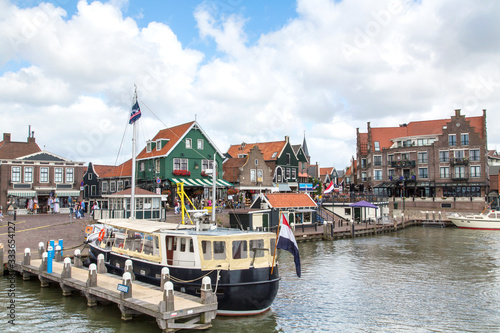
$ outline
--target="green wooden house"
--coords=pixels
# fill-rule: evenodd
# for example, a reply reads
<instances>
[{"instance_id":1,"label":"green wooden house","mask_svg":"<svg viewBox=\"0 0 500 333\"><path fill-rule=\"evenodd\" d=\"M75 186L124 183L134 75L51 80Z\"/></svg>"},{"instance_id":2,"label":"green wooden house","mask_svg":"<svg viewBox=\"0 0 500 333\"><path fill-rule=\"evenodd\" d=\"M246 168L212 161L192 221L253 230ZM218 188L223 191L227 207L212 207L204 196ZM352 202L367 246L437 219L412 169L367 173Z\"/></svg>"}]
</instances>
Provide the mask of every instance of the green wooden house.
<instances>
[{"instance_id":1,"label":"green wooden house","mask_svg":"<svg viewBox=\"0 0 500 333\"><path fill-rule=\"evenodd\" d=\"M136 161L136 179L139 187L164 194L169 194L169 201L173 203L177 183L184 183L184 187L189 194L207 198L211 196L210 192L212 187L212 172L215 155L216 169L216 187L220 190L232 185L222 179L222 167L223 155L195 120L184 124L160 130L152 140L147 141L146 146L138 155ZM220 193L216 196L220 199Z\"/></svg>"}]
</instances>

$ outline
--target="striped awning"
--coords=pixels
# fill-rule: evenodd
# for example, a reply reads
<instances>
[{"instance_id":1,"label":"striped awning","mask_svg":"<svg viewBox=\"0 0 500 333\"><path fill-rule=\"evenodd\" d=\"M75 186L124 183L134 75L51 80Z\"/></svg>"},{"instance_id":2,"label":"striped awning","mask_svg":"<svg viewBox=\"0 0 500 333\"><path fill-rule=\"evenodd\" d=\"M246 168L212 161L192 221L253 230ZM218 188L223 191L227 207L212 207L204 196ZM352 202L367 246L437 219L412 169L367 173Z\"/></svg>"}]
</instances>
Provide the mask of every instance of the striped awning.
<instances>
[{"instance_id":1,"label":"striped awning","mask_svg":"<svg viewBox=\"0 0 500 333\"><path fill-rule=\"evenodd\" d=\"M32 190L8 190L7 193L8 196L23 197L35 197L36 195L36 191Z\"/></svg>"},{"instance_id":2,"label":"striped awning","mask_svg":"<svg viewBox=\"0 0 500 333\"><path fill-rule=\"evenodd\" d=\"M69 197L69 196L73 197L77 197L80 195L80 191L76 190L56 190L56 195L60 197Z\"/></svg>"},{"instance_id":3,"label":"striped awning","mask_svg":"<svg viewBox=\"0 0 500 333\"><path fill-rule=\"evenodd\" d=\"M212 187L212 178L170 178L169 180L175 184L183 182L185 187ZM230 187L234 186L234 185L222 179L217 179L216 182L216 186L221 187Z\"/></svg>"}]
</instances>

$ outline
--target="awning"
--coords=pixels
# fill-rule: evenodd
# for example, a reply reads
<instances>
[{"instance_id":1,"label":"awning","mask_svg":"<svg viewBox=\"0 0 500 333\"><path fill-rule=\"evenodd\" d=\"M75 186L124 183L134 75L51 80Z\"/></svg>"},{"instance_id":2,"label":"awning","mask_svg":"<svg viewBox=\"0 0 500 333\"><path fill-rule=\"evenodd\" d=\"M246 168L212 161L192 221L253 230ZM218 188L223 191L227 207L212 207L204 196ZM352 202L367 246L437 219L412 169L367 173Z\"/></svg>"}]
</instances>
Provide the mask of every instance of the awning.
<instances>
[{"instance_id":1,"label":"awning","mask_svg":"<svg viewBox=\"0 0 500 333\"><path fill-rule=\"evenodd\" d=\"M285 183L280 183L278 184L279 192L291 192L291 189L289 185Z\"/></svg>"},{"instance_id":2,"label":"awning","mask_svg":"<svg viewBox=\"0 0 500 333\"><path fill-rule=\"evenodd\" d=\"M36 191L30 190L8 190L7 193L8 196L23 197L35 197L36 195Z\"/></svg>"},{"instance_id":3,"label":"awning","mask_svg":"<svg viewBox=\"0 0 500 333\"><path fill-rule=\"evenodd\" d=\"M186 187L212 187L213 183L211 178L170 178L169 180L175 184L180 183L184 183L185 188ZM234 185L222 179L217 179L216 182L216 186L221 187L233 187Z\"/></svg>"},{"instance_id":4,"label":"awning","mask_svg":"<svg viewBox=\"0 0 500 333\"><path fill-rule=\"evenodd\" d=\"M69 197L69 196L73 197L77 197L80 195L80 191L74 190L56 190L56 195L60 197Z\"/></svg>"}]
</instances>

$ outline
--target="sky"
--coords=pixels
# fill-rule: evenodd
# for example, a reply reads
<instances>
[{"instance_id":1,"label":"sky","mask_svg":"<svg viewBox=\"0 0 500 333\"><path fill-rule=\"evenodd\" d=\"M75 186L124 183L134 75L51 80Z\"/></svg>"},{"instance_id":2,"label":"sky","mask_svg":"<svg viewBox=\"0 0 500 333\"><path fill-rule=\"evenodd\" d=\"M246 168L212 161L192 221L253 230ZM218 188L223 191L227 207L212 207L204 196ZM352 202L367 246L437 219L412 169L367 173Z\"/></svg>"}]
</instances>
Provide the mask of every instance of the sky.
<instances>
[{"instance_id":1,"label":"sky","mask_svg":"<svg viewBox=\"0 0 500 333\"><path fill-rule=\"evenodd\" d=\"M345 168L356 153L356 129L366 133L368 121L374 127L393 126L419 120L448 119L459 109L467 116L479 116L487 108L488 149L500 149L500 131L496 130L500 120L500 0L300 0L296 1L274 0L141 1L137 0L75 1L0 0L0 133L11 133L13 141L26 141L30 126L41 149L75 161L117 165L131 157L131 127L128 123L135 87L143 115L138 124L138 149L162 129L195 120L223 154L234 144L284 140L287 135L292 144L302 144L305 135L312 162L324 167Z\"/></svg>"}]
</instances>

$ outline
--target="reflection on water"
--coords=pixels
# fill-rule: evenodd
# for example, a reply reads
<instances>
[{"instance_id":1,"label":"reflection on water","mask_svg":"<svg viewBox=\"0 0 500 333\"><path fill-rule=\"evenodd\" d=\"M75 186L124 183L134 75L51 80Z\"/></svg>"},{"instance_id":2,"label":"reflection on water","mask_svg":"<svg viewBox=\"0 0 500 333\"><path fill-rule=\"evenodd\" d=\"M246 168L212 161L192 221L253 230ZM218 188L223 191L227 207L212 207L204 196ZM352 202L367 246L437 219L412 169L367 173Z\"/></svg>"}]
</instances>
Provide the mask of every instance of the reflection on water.
<instances>
[{"instance_id":1,"label":"reflection on water","mask_svg":"<svg viewBox=\"0 0 500 333\"><path fill-rule=\"evenodd\" d=\"M500 232L415 227L395 233L363 238L347 239L330 242L312 242L299 244L302 264L302 278L296 278L292 256L287 251L280 254L280 270L282 277L279 293L271 311L259 316L246 318L230 318L218 317L213 323L212 332L469 332L487 332L500 331ZM130 322L122 322L116 305L87 308L85 296L63 297L59 286L41 289L38 280L24 281L17 278L17 324L15 328L7 324L6 310L1 312L0 330L10 332L31 329L41 332L159 332L156 321L146 316L137 318ZM0 279L0 299L6 305L8 279Z\"/></svg>"}]
</instances>

